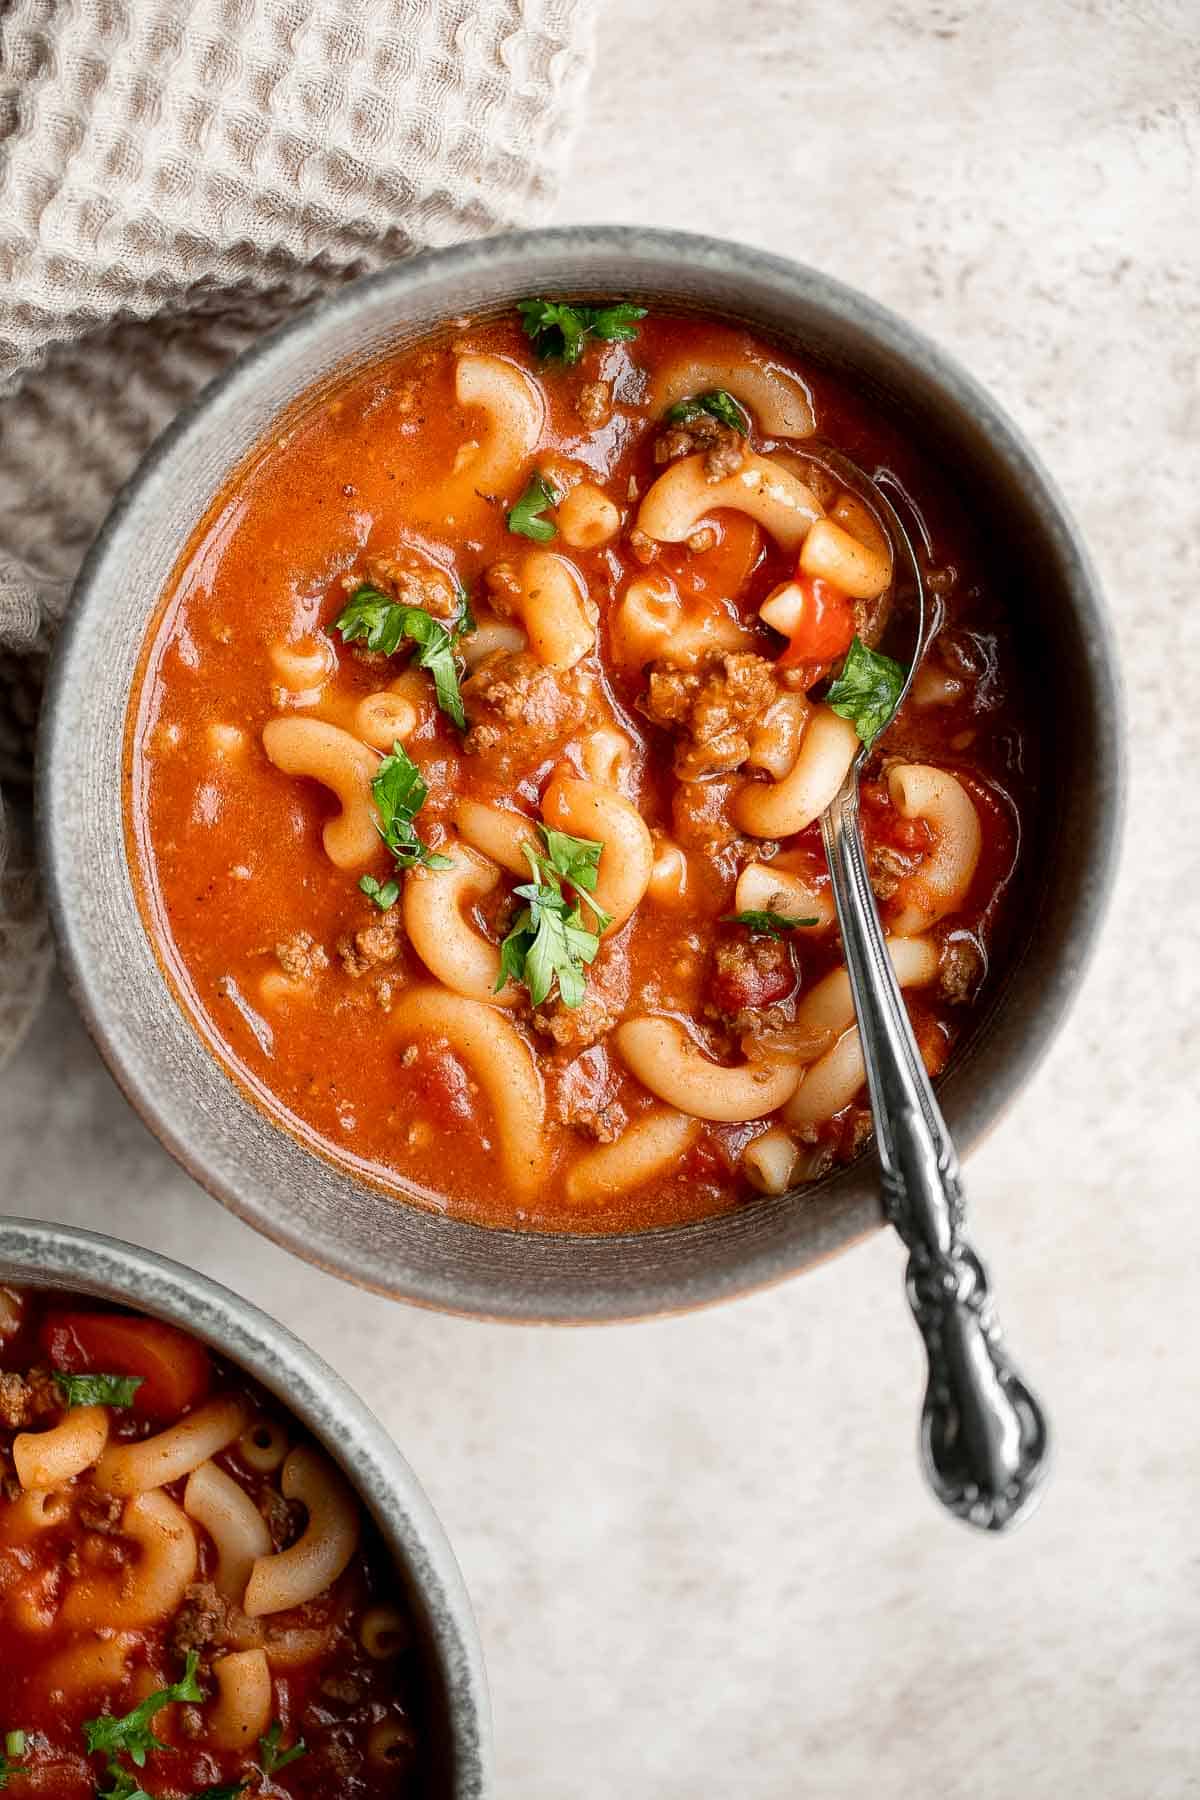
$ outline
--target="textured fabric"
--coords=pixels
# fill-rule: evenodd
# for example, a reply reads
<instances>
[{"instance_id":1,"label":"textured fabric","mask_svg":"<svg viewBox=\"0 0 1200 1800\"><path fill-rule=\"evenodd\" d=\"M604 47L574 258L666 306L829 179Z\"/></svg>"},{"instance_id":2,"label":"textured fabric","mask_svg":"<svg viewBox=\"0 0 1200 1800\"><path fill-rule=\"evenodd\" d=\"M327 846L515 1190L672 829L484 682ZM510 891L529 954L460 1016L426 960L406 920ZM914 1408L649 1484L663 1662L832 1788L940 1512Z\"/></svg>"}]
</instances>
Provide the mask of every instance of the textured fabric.
<instances>
[{"instance_id":1,"label":"textured fabric","mask_svg":"<svg viewBox=\"0 0 1200 1800\"><path fill-rule=\"evenodd\" d=\"M43 989L51 952L31 864L29 785L36 703L46 655L78 565L115 492L174 411L255 335L333 284L415 250L534 220L550 203L590 63L590 0L15 0L0 16L0 919L0 1062L14 1046Z\"/></svg>"}]
</instances>

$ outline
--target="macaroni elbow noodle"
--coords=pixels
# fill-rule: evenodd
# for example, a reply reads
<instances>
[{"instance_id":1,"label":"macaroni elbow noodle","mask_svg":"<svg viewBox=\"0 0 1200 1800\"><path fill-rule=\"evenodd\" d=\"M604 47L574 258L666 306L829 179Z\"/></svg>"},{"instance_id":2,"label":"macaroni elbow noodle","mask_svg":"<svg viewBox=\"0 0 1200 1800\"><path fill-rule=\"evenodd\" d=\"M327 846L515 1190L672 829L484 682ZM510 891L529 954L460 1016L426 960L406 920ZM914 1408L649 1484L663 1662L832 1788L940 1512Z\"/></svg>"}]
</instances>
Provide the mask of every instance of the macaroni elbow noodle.
<instances>
[{"instance_id":1,"label":"macaroni elbow noodle","mask_svg":"<svg viewBox=\"0 0 1200 1800\"><path fill-rule=\"evenodd\" d=\"M353 719L355 736L372 748L384 752L391 752L395 742L407 739L418 726L418 711L403 694L390 689L384 689L363 698L356 706Z\"/></svg>"},{"instance_id":2,"label":"macaroni elbow noodle","mask_svg":"<svg viewBox=\"0 0 1200 1800\"><path fill-rule=\"evenodd\" d=\"M752 1184L761 1194L782 1195L792 1186L799 1155L796 1143L782 1126L773 1126L750 1142L742 1152L741 1165Z\"/></svg>"},{"instance_id":3,"label":"macaroni elbow noodle","mask_svg":"<svg viewBox=\"0 0 1200 1800\"><path fill-rule=\"evenodd\" d=\"M601 786L619 790L628 779L631 765L631 746L628 737L614 726L602 726L588 733L578 746L578 761L584 778Z\"/></svg>"},{"instance_id":4,"label":"macaroni elbow noodle","mask_svg":"<svg viewBox=\"0 0 1200 1800\"><path fill-rule=\"evenodd\" d=\"M656 905L664 907L681 907L687 902L689 887L689 865L687 856L682 847L665 837L654 839L654 859L646 897Z\"/></svg>"},{"instance_id":5,"label":"macaroni elbow noodle","mask_svg":"<svg viewBox=\"0 0 1200 1800\"><path fill-rule=\"evenodd\" d=\"M526 817L500 806L469 799L460 799L455 808L454 823L462 839L473 849L511 873L528 878L531 869L522 849L527 844L535 849L540 846L534 823Z\"/></svg>"},{"instance_id":6,"label":"macaroni elbow noodle","mask_svg":"<svg viewBox=\"0 0 1200 1800\"><path fill-rule=\"evenodd\" d=\"M651 382L648 399L656 415L690 396L715 390L727 391L751 413L762 431L772 437L808 437L814 432L815 422L811 398L804 384L793 374L777 364L762 364L743 354L680 357L665 367Z\"/></svg>"},{"instance_id":7,"label":"macaroni elbow noodle","mask_svg":"<svg viewBox=\"0 0 1200 1800\"><path fill-rule=\"evenodd\" d=\"M653 573L631 581L611 618L610 633L611 654L616 662L629 668L640 667L667 654L680 667L692 666L714 651L746 649L751 640L745 628L718 604L696 600L686 607L675 585L665 574Z\"/></svg>"},{"instance_id":8,"label":"macaroni elbow noodle","mask_svg":"<svg viewBox=\"0 0 1200 1800\"><path fill-rule=\"evenodd\" d=\"M828 930L836 923L836 907L829 881L819 884L811 877L794 872L778 864L749 863L737 878L734 906L735 912L771 911L787 917L814 920L811 931Z\"/></svg>"},{"instance_id":9,"label":"macaroni elbow noodle","mask_svg":"<svg viewBox=\"0 0 1200 1800\"><path fill-rule=\"evenodd\" d=\"M800 550L799 566L809 576L825 580L852 598L864 600L877 598L891 585L892 565L890 554L864 544L841 525L827 518L819 520L812 526Z\"/></svg>"},{"instance_id":10,"label":"macaroni elbow noodle","mask_svg":"<svg viewBox=\"0 0 1200 1800\"><path fill-rule=\"evenodd\" d=\"M485 413L488 425L474 452L466 456L450 478L440 483L431 498L441 515L461 525L467 518L488 512L488 503L481 495L507 492L519 478L523 464L536 448L545 424L545 402L537 382L517 365L499 356L467 352L456 359L455 392L460 406L477 407Z\"/></svg>"},{"instance_id":11,"label":"macaroni elbow noodle","mask_svg":"<svg viewBox=\"0 0 1200 1800\"><path fill-rule=\"evenodd\" d=\"M550 827L603 845L593 899L597 905L612 916L611 930L615 932L635 910L649 886L654 860L654 847L650 832L637 808L614 790L595 782L556 776L548 786L542 800L543 819Z\"/></svg>"},{"instance_id":12,"label":"macaroni elbow noodle","mask_svg":"<svg viewBox=\"0 0 1200 1800\"><path fill-rule=\"evenodd\" d=\"M269 658L279 682L294 698L307 700L318 697L321 689L334 670L334 657L332 647L326 640L314 644L310 650L302 650L297 645L276 643L269 648Z\"/></svg>"},{"instance_id":13,"label":"macaroni elbow noodle","mask_svg":"<svg viewBox=\"0 0 1200 1800\"><path fill-rule=\"evenodd\" d=\"M139 1442L111 1446L100 1458L94 1475L95 1484L104 1491L127 1496L158 1488L187 1475L233 1442L245 1428L251 1414L248 1404L235 1396L210 1400L166 1430Z\"/></svg>"},{"instance_id":14,"label":"macaroni elbow noodle","mask_svg":"<svg viewBox=\"0 0 1200 1800\"><path fill-rule=\"evenodd\" d=\"M514 1191L525 1198L535 1190L542 1177L545 1159L544 1126L545 1101L541 1077L529 1046L498 1008L432 986L407 990L394 1004L391 1017L397 1037L425 1043L442 1037L469 1068L490 1102L500 1146L500 1162Z\"/></svg>"},{"instance_id":15,"label":"macaroni elbow noodle","mask_svg":"<svg viewBox=\"0 0 1200 1800\"><path fill-rule=\"evenodd\" d=\"M978 812L963 786L949 772L927 765L907 764L894 766L888 776L889 793L896 808L907 819L923 818L933 831L934 847L917 869L900 881L895 894L896 909L891 922L896 933L907 934L925 929L962 905L974 876L983 843Z\"/></svg>"},{"instance_id":16,"label":"macaroni elbow noodle","mask_svg":"<svg viewBox=\"0 0 1200 1800\"><path fill-rule=\"evenodd\" d=\"M799 1065L793 1058L764 1058L731 1069L709 1060L679 1021L670 1018L646 1015L627 1020L614 1033L618 1049L634 1076L656 1097L697 1119L741 1123L776 1111L793 1093L799 1078Z\"/></svg>"},{"instance_id":17,"label":"macaroni elbow noodle","mask_svg":"<svg viewBox=\"0 0 1200 1800\"><path fill-rule=\"evenodd\" d=\"M207 1531L218 1552L212 1580L225 1599L240 1603L255 1560L269 1554L273 1543L265 1520L246 1490L211 1459L191 1472L183 1496L184 1511Z\"/></svg>"},{"instance_id":18,"label":"macaroni elbow noodle","mask_svg":"<svg viewBox=\"0 0 1200 1800\"><path fill-rule=\"evenodd\" d=\"M854 1015L848 975L843 965L818 982L797 1008L796 1025L840 1033L835 1043L806 1070L792 1099L783 1108L783 1121L792 1128L820 1125L851 1102L864 1084L865 1071L858 1028L851 1023ZM939 962L938 948L932 939L891 937L886 944L900 987L927 985L935 979Z\"/></svg>"},{"instance_id":19,"label":"macaroni elbow noodle","mask_svg":"<svg viewBox=\"0 0 1200 1800\"><path fill-rule=\"evenodd\" d=\"M130 1657L136 1641L130 1634L122 1633L103 1638L87 1637L62 1649L46 1665L42 1679L46 1691L61 1696L67 1702L94 1694L111 1694L120 1689L127 1676ZM97 1624L107 1626L108 1620L97 1620Z\"/></svg>"},{"instance_id":20,"label":"macaroni elbow noodle","mask_svg":"<svg viewBox=\"0 0 1200 1800\"><path fill-rule=\"evenodd\" d=\"M18 1478L25 1489L48 1489L60 1486L98 1462L109 1437L110 1419L107 1408L102 1405L74 1408L62 1423L44 1432L19 1434L13 1441L12 1455Z\"/></svg>"},{"instance_id":21,"label":"macaroni elbow noodle","mask_svg":"<svg viewBox=\"0 0 1200 1800\"><path fill-rule=\"evenodd\" d=\"M281 1470L281 1489L286 1499L299 1501L308 1513L304 1533L289 1548L257 1559L246 1587L243 1609L251 1619L300 1606L324 1593L346 1569L359 1543L360 1511L351 1489L329 1459L310 1447L301 1445L290 1453Z\"/></svg>"},{"instance_id":22,"label":"macaroni elbow noodle","mask_svg":"<svg viewBox=\"0 0 1200 1800\"><path fill-rule=\"evenodd\" d=\"M594 647L596 610L587 597L582 577L569 560L551 551L531 551L520 561L517 573L518 590L512 601L528 637L530 650L541 663L560 672L571 668Z\"/></svg>"},{"instance_id":23,"label":"macaroni elbow noodle","mask_svg":"<svg viewBox=\"0 0 1200 1800\"><path fill-rule=\"evenodd\" d=\"M640 1116L613 1142L586 1152L573 1161L566 1179L566 1199L573 1205L597 1204L637 1186L670 1169L695 1141L701 1128L698 1117L661 1105Z\"/></svg>"},{"instance_id":24,"label":"macaroni elbow noodle","mask_svg":"<svg viewBox=\"0 0 1200 1800\"><path fill-rule=\"evenodd\" d=\"M765 529L784 551L797 551L811 527L824 515L814 493L787 468L767 458L747 452L739 469L715 482L708 478L704 454L689 455L670 465L651 487L639 509L638 526L647 536L662 542L682 542L693 536L703 521L717 509L728 508L747 514Z\"/></svg>"},{"instance_id":25,"label":"macaroni elbow noodle","mask_svg":"<svg viewBox=\"0 0 1200 1800\"><path fill-rule=\"evenodd\" d=\"M577 484L565 497L557 509L557 523L564 541L573 548L589 549L598 547L616 536L621 526L621 511L594 483L584 481Z\"/></svg>"},{"instance_id":26,"label":"macaroni elbow noodle","mask_svg":"<svg viewBox=\"0 0 1200 1800\"><path fill-rule=\"evenodd\" d=\"M124 1505L120 1533L133 1541L139 1553L134 1567L92 1571L75 1579L65 1593L60 1616L66 1625L91 1628L99 1623L122 1630L136 1630L165 1620L178 1610L198 1570L198 1546L193 1527L184 1512L160 1488L136 1494Z\"/></svg>"},{"instance_id":27,"label":"macaroni elbow noodle","mask_svg":"<svg viewBox=\"0 0 1200 1800\"><path fill-rule=\"evenodd\" d=\"M474 631L463 640L459 648L467 668L472 671L496 650L517 652L525 648L528 641L525 632L507 620L480 618Z\"/></svg>"},{"instance_id":28,"label":"macaroni elbow noodle","mask_svg":"<svg viewBox=\"0 0 1200 1800\"><path fill-rule=\"evenodd\" d=\"M406 873L403 897L404 925L413 948L433 975L453 992L486 1004L512 1006L521 996L512 980L496 991L500 967L500 952L464 914L466 903L478 901L495 887L501 873L495 864L465 844L443 845L442 850L453 866L446 870L417 867Z\"/></svg>"},{"instance_id":29,"label":"macaroni elbow noodle","mask_svg":"<svg viewBox=\"0 0 1200 1800\"><path fill-rule=\"evenodd\" d=\"M258 1648L231 1653L214 1659L211 1670L219 1692L205 1713L206 1736L217 1749L229 1751L250 1749L267 1730L271 1720L273 1695L271 1675L265 1651Z\"/></svg>"},{"instance_id":30,"label":"macaroni elbow noodle","mask_svg":"<svg viewBox=\"0 0 1200 1800\"><path fill-rule=\"evenodd\" d=\"M817 705L810 715L794 765L781 779L767 783L751 782L741 789L733 804L734 817L741 828L752 836L769 839L787 837L803 829L820 815L836 794L858 750L859 740L854 724L837 716L827 705Z\"/></svg>"},{"instance_id":31,"label":"macaroni elbow noodle","mask_svg":"<svg viewBox=\"0 0 1200 1800\"><path fill-rule=\"evenodd\" d=\"M262 730L263 747L270 761L285 774L311 777L330 789L341 803L341 812L323 826L323 845L331 863L348 870L367 865L378 852L379 840L371 785L378 768L378 756L347 731L325 721L296 718L271 719Z\"/></svg>"},{"instance_id":32,"label":"macaroni elbow noodle","mask_svg":"<svg viewBox=\"0 0 1200 1800\"><path fill-rule=\"evenodd\" d=\"M67 1485L51 1489L34 1487L25 1490L10 1503L5 1519L5 1534L10 1542L25 1540L45 1530L67 1523L72 1513L72 1491Z\"/></svg>"}]
</instances>

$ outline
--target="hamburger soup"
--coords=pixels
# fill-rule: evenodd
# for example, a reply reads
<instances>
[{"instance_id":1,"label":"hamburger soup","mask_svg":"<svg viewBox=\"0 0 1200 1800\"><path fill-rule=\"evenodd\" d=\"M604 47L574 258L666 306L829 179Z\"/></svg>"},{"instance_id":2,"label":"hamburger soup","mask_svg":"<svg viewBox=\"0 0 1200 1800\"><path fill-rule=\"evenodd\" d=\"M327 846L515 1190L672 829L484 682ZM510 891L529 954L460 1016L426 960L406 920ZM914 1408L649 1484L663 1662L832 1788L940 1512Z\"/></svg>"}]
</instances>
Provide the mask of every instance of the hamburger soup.
<instances>
[{"instance_id":1,"label":"hamburger soup","mask_svg":"<svg viewBox=\"0 0 1200 1800\"><path fill-rule=\"evenodd\" d=\"M506 317L455 321L442 333L327 387L294 410L219 495L183 557L151 627L128 733L128 844L147 928L182 1005L228 1072L285 1130L396 1197L492 1225L602 1233L692 1220L816 1178L859 1152L869 1132L863 1068L817 821L861 743L871 744L891 713L906 673L879 647L891 600L892 549L875 511L842 487L821 451L835 445L898 494L916 521L935 631L910 697L865 771L862 818L875 890L924 1061L938 1074L973 1017L1014 908L1021 816L1031 802L1033 756L1003 611L961 516L915 448L855 392L721 319L530 299Z\"/></svg>"}]
</instances>

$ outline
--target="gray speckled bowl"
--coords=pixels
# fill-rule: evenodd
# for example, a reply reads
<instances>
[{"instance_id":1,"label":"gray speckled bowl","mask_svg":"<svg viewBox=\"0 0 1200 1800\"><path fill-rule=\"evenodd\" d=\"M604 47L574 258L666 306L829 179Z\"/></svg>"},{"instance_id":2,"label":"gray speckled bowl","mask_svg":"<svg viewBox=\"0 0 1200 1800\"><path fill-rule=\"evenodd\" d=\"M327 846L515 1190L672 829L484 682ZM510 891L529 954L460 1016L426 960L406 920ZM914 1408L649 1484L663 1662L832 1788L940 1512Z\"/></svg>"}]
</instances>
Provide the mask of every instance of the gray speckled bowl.
<instances>
[{"instance_id":1,"label":"gray speckled bowl","mask_svg":"<svg viewBox=\"0 0 1200 1800\"><path fill-rule=\"evenodd\" d=\"M1003 553L1007 597L1032 670L1053 670L1042 810L1027 852L1032 898L1005 977L939 1093L960 1150L969 1150L1033 1071L1065 1016L1102 918L1118 843L1122 787L1122 730L1112 642L1093 570L1051 481L1001 410L966 373L905 322L825 275L743 246L675 233L587 227L496 238L425 256L353 285L266 339L213 384L156 445L116 504L85 565L56 660L44 723L39 796L44 860L62 958L81 1010L115 1074L152 1129L200 1183L270 1237L338 1274L387 1293L448 1309L517 1319L610 1320L709 1302L801 1270L878 1227L881 1216L875 1165L869 1158L797 1196L763 1200L704 1223L634 1235L591 1238L492 1231L400 1204L326 1164L256 1110L214 1062L170 994L142 926L127 868L121 818L122 744L126 708L147 621L181 551L216 490L282 411L321 379L419 336L451 315L503 308L526 294L609 295L718 311L762 330L851 379L917 439L967 501L983 537Z\"/></svg>"},{"instance_id":2,"label":"gray speckled bowl","mask_svg":"<svg viewBox=\"0 0 1200 1800\"><path fill-rule=\"evenodd\" d=\"M75 1228L0 1216L0 1282L67 1290L127 1305L184 1328L244 1369L277 1397L324 1444L367 1504L399 1571L418 1634L434 1759L432 1795L449 1800L484 1800L492 1792L490 1711L480 1643L467 1592L447 1538L415 1476L376 1419L334 1371L285 1328L228 1289L179 1264L123 1242Z\"/></svg>"}]
</instances>

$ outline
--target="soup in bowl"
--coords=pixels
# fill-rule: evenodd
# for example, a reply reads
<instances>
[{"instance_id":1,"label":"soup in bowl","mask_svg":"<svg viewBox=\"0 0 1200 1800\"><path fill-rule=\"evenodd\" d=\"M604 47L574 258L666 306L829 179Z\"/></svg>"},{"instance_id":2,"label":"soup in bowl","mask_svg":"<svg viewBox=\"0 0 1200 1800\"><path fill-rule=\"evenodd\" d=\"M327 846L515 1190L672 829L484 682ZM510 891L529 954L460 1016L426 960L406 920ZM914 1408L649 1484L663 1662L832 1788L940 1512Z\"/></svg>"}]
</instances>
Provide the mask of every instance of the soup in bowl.
<instances>
[{"instance_id":1,"label":"soup in bowl","mask_svg":"<svg viewBox=\"0 0 1200 1800\"><path fill-rule=\"evenodd\" d=\"M1018 1040L1013 978L1063 930L1088 937L1111 843L1112 809L1075 822L1095 882L1079 891L1043 858L1056 819L1062 731L1039 700L1030 653L1056 636L1085 661L1093 591L1050 495L1027 461L1008 483L945 452L971 426L957 381L897 325L812 276L750 257L740 287L712 249L693 248L699 274L671 282L634 253L624 286L600 285L617 243L601 233L570 288L566 238L550 233L540 259L485 245L389 274L283 334L224 380L166 446L94 558L60 671L54 719L79 702L83 619L131 570L175 483L192 514L136 616L126 605L117 678L110 673L104 794L104 855L121 888L95 922L137 941L135 996L171 1040L166 1079L94 995L96 935L63 893L63 726L56 721L46 783L52 859L68 953L116 1070L204 1180L297 1248L389 1290L501 1312L603 1316L725 1291L841 1242L878 1216L861 1156L870 1134L863 1068L820 838L820 815L864 745L864 827L874 888L921 1052L954 1117L954 1071L986 1071L984 1027L1009 993L1008 1086L1049 1030L1044 980ZM893 546L870 484L847 483L847 456L909 519L934 613L921 671L893 721L906 671L888 655ZM1073 755L1096 736L1113 696L1093 654ZM1039 530L1052 546L1033 613L1022 573ZM221 414L243 438L215 482L210 461ZM998 423L984 419L994 460L1024 457ZM973 1097L978 1120L1002 1097L999 1076ZM211 1140L218 1115L237 1129L220 1150Z\"/></svg>"},{"instance_id":2,"label":"soup in bowl","mask_svg":"<svg viewBox=\"0 0 1200 1800\"><path fill-rule=\"evenodd\" d=\"M323 1365L236 1297L141 1251L63 1229L0 1221L0 1770L13 1790L73 1800L89 1795L186 1794L209 1800L235 1794L464 1797L481 1793L487 1757L486 1704L473 1624L452 1557L411 1476L371 1419ZM295 1411L291 1396L339 1430L338 1454ZM270 1387L233 1354L248 1341ZM67 1285L83 1272L89 1292Z\"/></svg>"}]
</instances>

